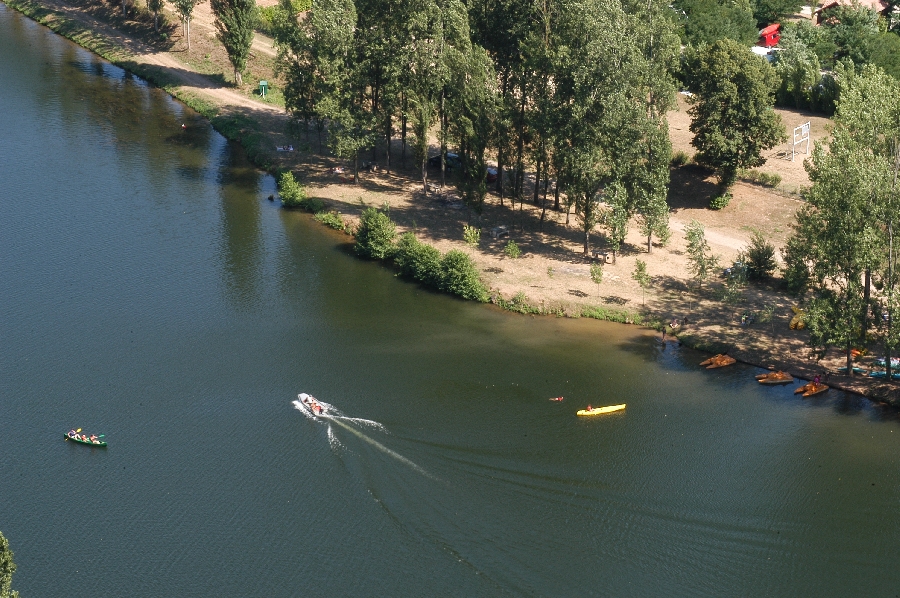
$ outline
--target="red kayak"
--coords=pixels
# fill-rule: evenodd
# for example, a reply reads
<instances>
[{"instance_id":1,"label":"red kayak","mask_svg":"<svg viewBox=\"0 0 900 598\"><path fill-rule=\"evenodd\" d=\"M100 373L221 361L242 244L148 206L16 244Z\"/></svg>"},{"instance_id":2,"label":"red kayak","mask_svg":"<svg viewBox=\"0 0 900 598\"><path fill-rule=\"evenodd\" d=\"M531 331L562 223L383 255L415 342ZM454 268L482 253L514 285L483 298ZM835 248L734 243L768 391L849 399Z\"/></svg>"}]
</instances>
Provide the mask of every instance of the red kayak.
<instances>
[{"instance_id":1,"label":"red kayak","mask_svg":"<svg viewBox=\"0 0 900 598\"><path fill-rule=\"evenodd\" d=\"M564 399L565 398L561 396L559 397L551 398L548 400L553 401L563 401Z\"/></svg>"}]
</instances>

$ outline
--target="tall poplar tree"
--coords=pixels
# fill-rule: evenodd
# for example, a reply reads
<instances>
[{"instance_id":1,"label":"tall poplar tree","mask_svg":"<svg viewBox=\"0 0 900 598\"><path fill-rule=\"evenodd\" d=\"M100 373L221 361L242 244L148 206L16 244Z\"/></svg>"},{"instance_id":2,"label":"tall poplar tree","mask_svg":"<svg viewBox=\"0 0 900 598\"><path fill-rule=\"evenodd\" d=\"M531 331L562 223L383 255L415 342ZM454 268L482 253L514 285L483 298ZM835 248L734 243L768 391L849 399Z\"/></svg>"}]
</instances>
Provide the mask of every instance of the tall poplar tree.
<instances>
[{"instance_id":1,"label":"tall poplar tree","mask_svg":"<svg viewBox=\"0 0 900 598\"><path fill-rule=\"evenodd\" d=\"M190 24L194 8L204 0L171 0L181 18L183 31L187 44L187 49L190 50Z\"/></svg>"},{"instance_id":2,"label":"tall poplar tree","mask_svg":"<svg viewBox=\"0 0 900 598\"><path fill-rule=\"evenodd\" d=\"M215 16L215 25L217 32L217 37L222 43L233 67L235 84L240 87L243 83L242 74L245 69L254 36L254 32L259 20L259 15L255 0L210 0L212 10Z\"/></svg>"}]
</instances>

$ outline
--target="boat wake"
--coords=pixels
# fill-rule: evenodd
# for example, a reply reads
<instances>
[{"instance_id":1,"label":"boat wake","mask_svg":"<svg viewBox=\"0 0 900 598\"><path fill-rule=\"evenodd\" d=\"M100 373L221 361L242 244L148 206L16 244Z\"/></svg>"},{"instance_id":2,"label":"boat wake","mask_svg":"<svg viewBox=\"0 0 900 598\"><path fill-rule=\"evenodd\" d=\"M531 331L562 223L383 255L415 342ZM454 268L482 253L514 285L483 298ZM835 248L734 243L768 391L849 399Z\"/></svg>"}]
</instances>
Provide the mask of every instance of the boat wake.
<instances>
[{"instance_id":1,"label":"boat wake","mask_svg":"<svg viewBox=\"0 0 900 598\"><path fill-rule=\"evenodd\" d=\"M312 396L302 392L293 403L294 407L310 419L324 423L327 427L327 435L331 449L336 450L346 448L340 441L334 431L333 424L348 432L420 474L432 479L438 479L412 461L364 433L362 429L373 430L386 434L390 433L381 423L371 420L347 416L334 406L318 399L313 400L324 408L321 413L317 413L306 403Z\"/></svg>"}]
</instances>

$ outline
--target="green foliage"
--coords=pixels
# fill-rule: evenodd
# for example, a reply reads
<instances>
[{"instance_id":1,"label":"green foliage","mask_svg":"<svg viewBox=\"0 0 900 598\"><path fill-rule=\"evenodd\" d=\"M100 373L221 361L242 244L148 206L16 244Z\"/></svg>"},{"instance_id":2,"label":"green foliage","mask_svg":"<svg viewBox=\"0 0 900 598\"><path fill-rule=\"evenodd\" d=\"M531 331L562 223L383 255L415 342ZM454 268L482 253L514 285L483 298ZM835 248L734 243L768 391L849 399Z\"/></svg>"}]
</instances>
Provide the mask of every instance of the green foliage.
<instances>
[{"instance_id":1,"label":"green foliage","mask_svg":"<svg viewBox=\"0 0 900 598\"><path fill-rule=\"evenodd\" d=\"M338 212L327 212L321 211L315 214L315 219L329 227L346 233L347 228L347 224Z\"/></svg>"},{"instance_id":2,"label":"green foliage","mask_svg":"<svg viewBox=\"0 0 900 598\"><path fill-rule=\"evenodd\" d=\"M441 283L442 276L440 252L432 246L419 242L411 231L400 236L394 254L394 262L401 274L414 279L428 286L439 288Z\"/></svg>"},{"instance_id":3,"label":"green foliage","mask_svg":"<svg viewBox=\"0 0 900 598\"><path fill-rule=\"evenodd\" d=\"M224 47L234 70L234 79L237 86L242 86L242 74L245 69L256 27L259 20L257 5L255 0L210 0L212 10L215 17L215 25L217 32L217 37Z\"/></svg>"},{"instance_id":4,"label":"green foliage","mask_svg":"<svg viewBox=\"0 0 900 598\"><path fill-rule=\"evenodd\" d=\"M598 297L600 290L600 285L603 279L603 266L599 263L595 262L590 265L590 275L591 279L594 283L598 285Z\"/></svg>"},{"instance_id":5,"label":"green foliage","mask_svg":"<svg viewBox=\"0 0 900 598\"><path fill-rule=\"evenodd\" d=\"M172 3L181 18L183 25L188 47L190 50L190 25L193 10L197 4L199 4L204 0L172 0Z\"/></svg>"},{"instance_id":6,"label":"green foliage","mask_svg":"<svg viewBox=\"0 0 900 598\"><path fill-rule=\"evenodd\" d=\"M784 17L791 16L799 12L802 6L806 4L805 0L754 0L753 4L753 12L758 26L761 28L769 24L781 21Z\"/></svg>"},{"instance_id":7,"label":"green foliage","mask_svg":"<svg viewBox=\"0 0 900 598\"><path fill-rule=\"evenodd\" d=\"M698 289L702 284L718 266L720 259L718 255L713 254L705 238L705 230L702 224L693 219L685 228L685 234L687 241L687 252L690 271L698 283Z\"/></svg>"},{"instance_id":8,"label":"green foliage","mask_svg":"<svg viewBox=\"0 0 900 598\"><path fill-rule=\"evenodd\" d=\"M16 566L13 559L14 555L6 538L0 532L0 598L18 598L18 592L11 590L12 577L16 570Z\"/></svg>"},{"instance_id":9,"label":"green foliage","mask_svg":"<svg viewBox=\"0 0 900 598\"><path fill-rule=\"evenodd\" d=\"M900 35L895 31L889 31L878 35L870 40L869 46L871 58L871 63L877 66L896 79L900 80Z\"/></svg>"},{"instance_id":10,"label":"green foliage","mask_svg":"<svg viewBox=\"0 0 900 598\"><path fill-rule=\"evenodd\" d=\"M257 30L267 35L274 37L275 31L276 21L280 7L276 5L277 6L259 7L259 19L257 25ZM312 8L312 0L290 0L293 7L294 14L305 12Z\"/></svg>"},{"instance_id":11,"label":"green foliage","mask_svg":"<svg viewBox=\"0 0 900 598\"><path fill-rule=\"evenodd\" d=\"M755 55L745 47L730 40L722 40L689 56L686 65L687 78L694 95L690 100L692 121L690 129L695 135L691 145L698 149L696 160L715 169L723 191L728 190L734 182L740 169L760 166L765 163L762 152L785 140L786 136L780 117L772 109L778 79L774 70L766 61Z\"/></svg>"},{"instance_id":12,"label":"green foliage","mask_svg":"<svg viewBox=\"0 0 900 598\"><path fill-rule=\"evenodd\" d=\"M768 173L757 170L741 170L739 173L739 177L743 180L768 187L775 188L781 183L782 177L776 173Z\"/></svg>"},{"instance_id":13,"label":"green foliage","mask_svg":"<svg viewBox=\"0 0 900 598\"><path fill-rule=\"evenodd\" d=\"M506 256L510 258L515 259L521 256L521 251L519 247L514 240L510 239L504 248L504 252Z\"/></svg>"},{"instance_id":14,"label":"green foliage","mask_svg":"<svg viewBox=\"0 0 900 598\"><path fill-rule=\"evenodd\" d=\"M607 230L607 244L614 253L618 252L624 242L628 229L629 214L628 195L622 184L614 183L609 185L604 196L608 207L609 208L600 213L599 223Z\"/></svg>"},{"instance_id":15,"label":"green foliage","mask_svg":"<svg viewBox=\"0 0 900 598\"><path fill-rule=\"evenodd\" d=\"M487 301L488 297L487 289L481 281L476 267L471 257L467 254L458 250L450 250L442 257L440 266L442 275L440 289L467 299L483 302Z\"/></svg>"},{"instance_id":16,"label":"green foliage","mask_svg":"<svg viewBox=\"0 0 900 598\"><path fill-rule=\"evenodd\" d=\"M639 313L633 313L626 310L609 309L603 307L598 306L594 307L586 307L582 309L580 316L601 320L620 323L641 325L644 321L643 316Z\"/></svg>"},{"instance_id":17,"label":"green foliage","mask_svg":"<svg viewBox=\"0 0 900 598\"><path fill-rule=\"evenodd\" d=\"M709 207L714 210L719 210L725 208L729 204L732 197L731 192L724 192L711 198L710 202Z\"/></svg>"},{"instance_id":18,"label":"green foliage","mask_svg":"<svg viewBox=\"0 0 900 598\"><path fill-rule=\"evenodd\" d=\"M650 286L651 279L647 271L646 262L640 260L636 260L634 271L632 273L632 279L638 283L642 290L642 305L644 302L644 295L646 288Z\"/></svg>"},{"instance_id":19,"label":"green foliage","mask_svg":"<svg viewBox=\"0 0 900 598\"><path fill-rule=\"evenodd\" d=\"M794 235L788 241L786 245L782 250L782 255L785 265L782 271L782 278L789 293L800 296L806 292L812 280L811 271L808 254L810 249L804 239Z\"/></svg>"},{"instance_id":20,"label":"green foliage","mask_svg":"<svg viewBox=\"0 0 900 598\"><path fill-rule=\"evenodd\" d=\"M361 214L359 224L355 232L356 243L355 248L356 253L363 257L374 259L386 259L392 257L394 250L394 240L396 236L396 225L392 222L387 214L374 208L367 208Z\"/></svg>"},{"instance_id":21,"label":"green foliage","mask_svg":"<svg viewBox=\"0 0 900 598\"><path fill-rule=\"evenodd\" d=\"M673 6L685 13L682 20L683 25L682 38L684 43L696 46L710 44L722 39L730 39L746 46L752 45L758 38L758 28L756 19L748 3L711 0L677 0Z\"/></svg>"},{"instance_id":22,"label":"green foliage","mask_svg":"<svg viewBox=\"0 0 900 598\"><path fill-rule=\"evenodd\" d=\"M747 276L751 279L759 280L770 276L776 270L777 264L775 258L775 247L765 239L760 231L754 230L749 246L744 250L742 261L746 268Z\"/></svg>"},{"instance_id":23,"label":"green foliage","mask_svg":"<svg viewBox=\"0 0 900 598\"><path fill-rule=\"evenodd\" d=\"M677 150L679 151L674 152L670 161L670 165L677 168L689 164L691 161L691 156L686 152L682 150Z\"/></svg>"},{"instance_id":24,"label":"green foliage","mask_svg":"<svg viewBox=\"0 0 900 598\"><path fill-rule=\"evenodd\" d=\"M823 12L823 25L829 32L832 40L836 47L835 58L847 57L859 66L868 62L871 55L871 45L875 38L881 31L879 25L879 16L874 10L859 5L849 6L837 5Z\"/></svg>"},{"instance_id":25,"label":"green foliage","mask_svg":"<svg viewBox=\"0 0 900 598\"><path fill-rule=\"evenodd\" d=\"M467 245L474 248L478 246L480 242L481 234L481 230L480 228L467 225L463 225L463 238Z\"/></svg>"},{"instance_id":26,"label":"green foliage","mask_svg":"<svg viewBox=\"0 0 900 598\"><path fill-rule=\"evenodd\" d=\"M774 66L780 82L775 95L777 104L784 106L791 106L799 108L809 108L813 101L813 90L820 79L820 62L814 51L798 38L796 27L786 29L779 43L780 51L775 53L775 59Z\"/></svg>"},{"instance_id":27,"label":"green foliage","mask_svg":"<svg viewBox=\"0 0 900 598\"><path fill-rule=\"evenodd\" d=\"M290 171L285 171L280 176L278 182L278 188L283 206L287 208L302 208L307 200L307 195L305 187L298 183Z\"/></svg>"}]
</instances>

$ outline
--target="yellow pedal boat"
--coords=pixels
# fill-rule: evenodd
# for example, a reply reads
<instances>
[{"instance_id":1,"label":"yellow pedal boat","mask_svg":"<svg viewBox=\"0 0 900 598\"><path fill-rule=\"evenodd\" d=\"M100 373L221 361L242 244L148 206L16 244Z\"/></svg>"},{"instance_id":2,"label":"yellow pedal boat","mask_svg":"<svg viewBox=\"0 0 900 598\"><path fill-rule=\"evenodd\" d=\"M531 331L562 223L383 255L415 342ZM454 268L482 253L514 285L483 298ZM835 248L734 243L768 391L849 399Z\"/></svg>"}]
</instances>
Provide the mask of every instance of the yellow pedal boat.
<instances>
[{"instance_id":1,"label":"yellow pedal boat","mask_svg":"<svg viewBox=\"0 0 900 598\"><path fill-rule=\"evenodd\" d=\"M603 414L623 410L626 408L626 404L620 404L618 405L613 405L589 409L585 409L577 411L577 416L590 416Z\"/></svg>"}]
</instances>

